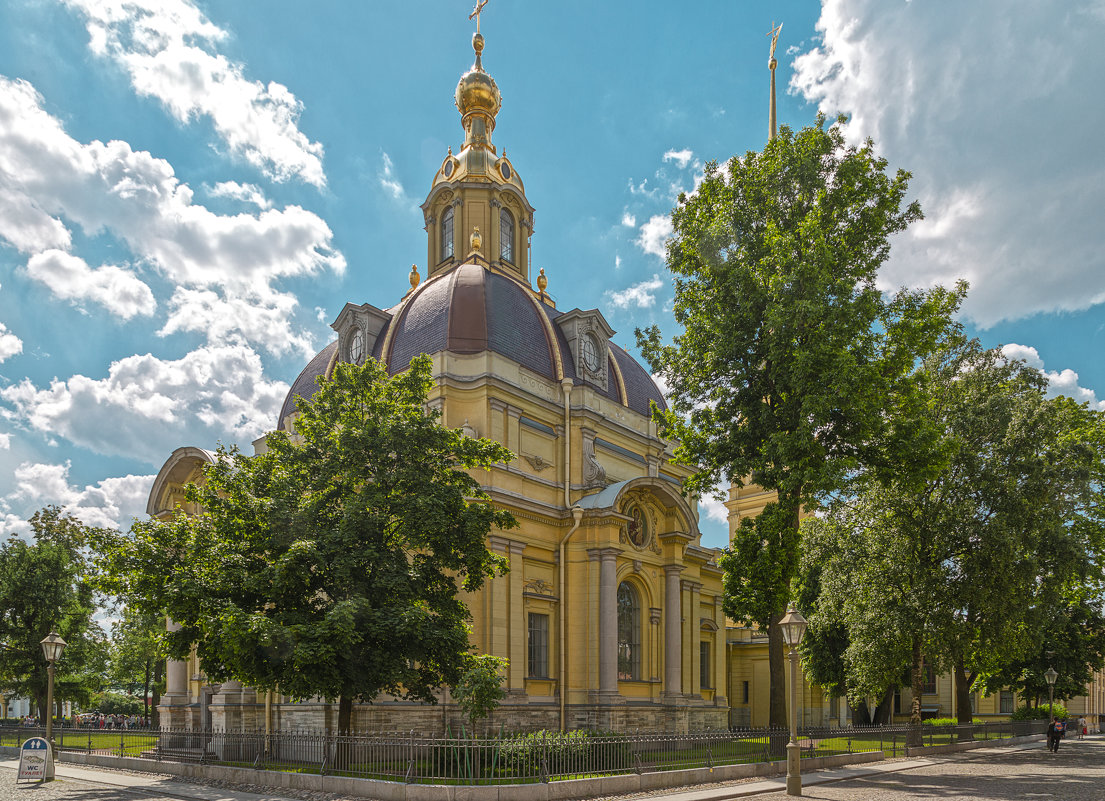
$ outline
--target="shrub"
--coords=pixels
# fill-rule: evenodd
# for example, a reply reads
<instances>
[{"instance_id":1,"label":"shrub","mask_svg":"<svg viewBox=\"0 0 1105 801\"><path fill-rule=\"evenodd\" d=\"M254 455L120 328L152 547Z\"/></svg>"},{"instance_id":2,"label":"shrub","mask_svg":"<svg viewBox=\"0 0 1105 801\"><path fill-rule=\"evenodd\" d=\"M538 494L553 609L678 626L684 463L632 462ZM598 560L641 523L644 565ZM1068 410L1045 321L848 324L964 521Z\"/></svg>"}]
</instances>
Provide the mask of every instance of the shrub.
<instances>
[{"instance_id":1,"label":"shrub","mask_svg":"<svg viewBox=\"0 0 1105 801\"><path fill-rule=\"evenodd\" d=\"M499 763L504 774L517 776L540 775L542 758L548 774L571 774L598 771L631 770L633 765L632 748L625 736L616 733L584 730L565 732L547 730L515 735L503 740L499 749Z\"/></svg>"},{"instance_id":2,"label":"shrub","mask_svg":"<svg viewBox=\"0 0 1105 801\"><path fill-rule=\"evenodd\" d=\"M1049 708L1047 704L1041 704L1036 707L1031 707L1025 704L1016 709L1012 715L1012 720L1049 720L1051 716ZM1056 702L1054 706L1056 718L1066 720L1069 716L1068 711L1063 704Z\"/></svg>"},{"instance_id":3,"label":"shrub","mask_svg":"<svg viewBox=\"0 0 1105 801\"><path fill-rule=\"evenodd\" d=\"M956 726L960 725L957 718L949 717L945 717L943 718L932 718L923 720L921 724L929 726ZM981 724L984 722L979 718L973 718L971 722L973 724Z\"/></svg>"}]
</instances>

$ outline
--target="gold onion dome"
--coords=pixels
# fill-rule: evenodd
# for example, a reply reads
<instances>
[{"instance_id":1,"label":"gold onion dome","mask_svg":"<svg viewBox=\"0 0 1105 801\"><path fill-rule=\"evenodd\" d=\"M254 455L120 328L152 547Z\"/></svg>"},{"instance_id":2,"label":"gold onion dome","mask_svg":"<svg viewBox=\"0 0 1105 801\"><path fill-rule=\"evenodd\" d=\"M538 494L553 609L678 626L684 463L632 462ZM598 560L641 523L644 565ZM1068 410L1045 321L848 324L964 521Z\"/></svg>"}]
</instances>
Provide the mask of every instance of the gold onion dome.
<instances>
[{"instance_id":1,"label":"gold onion dome","mask_svg":"<svg viewBox=\"0 0 1105 801\"><path fill-rule=\"evenodd\" d=\"M473 112L483 112L494 118L501 107L501 94L493 78L482 69L481 56L484 45L484 37L479 32L473 35L473 48L477 56L473 67L461 77L456 90L455 99L457 107L463 116Z\"/></svg>"}]
</instances>

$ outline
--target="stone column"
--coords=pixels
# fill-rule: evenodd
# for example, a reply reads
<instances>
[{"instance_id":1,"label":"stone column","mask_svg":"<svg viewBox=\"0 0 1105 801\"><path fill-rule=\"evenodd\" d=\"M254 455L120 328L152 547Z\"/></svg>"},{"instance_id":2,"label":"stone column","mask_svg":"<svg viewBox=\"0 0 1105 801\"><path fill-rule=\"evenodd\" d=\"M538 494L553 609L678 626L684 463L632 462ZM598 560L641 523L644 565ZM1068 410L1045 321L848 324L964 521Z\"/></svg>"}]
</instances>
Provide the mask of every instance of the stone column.
<instances>
[{"instance_id":1,"label":"stone column","mask_svg":"<svg viewBox=\"0 0 1105 801\"><path fill-rule=\"evenodd\" d=\"M728 707L728 677L727 672L728 664L726 659L727 645L727 631L721 596L715 596L714 601L715 622L718 628L714 638L714 679L715 691L714 696L715 706Z\"/></svg>"},{"instance_id":2,"label":"stone column","mask_svg":"<svg viewBox=\"0 0 1105 801\"><path fill-rule=\"evenodd\" d=\"M683 568L678 565L664 566L665 580L664 630L665 641L664 652L665 669L664 676L664 695L671 698L680 697L682 693L681 665L682 659L682 645L681 641L682 615L680 574Z\"/></svg>"},{"instance_id":3,"label":"stone column","mask_svg":"<svg viewBox=\"0 0 1105 801\"><path fill-rule=\"evenodd\" d=\"M523 586L524 575L523 552L526 547L524 543L510 541L509 548L510 570L509 575L509 608L510 612L509 639L509 674L508 687L511 692L525 696L525 679L527 664L527 651L528 629L524 611Z\"/></svg>"},{"instance_id":4,"label":"stone column","mask_svg":"<svg viewBox=\"0 0 1105 801\"><path fill-rule=\"evenodd\" d=\"M701 634L700 607L700 590L702 585L696 582L688 582L690 595L688 616L689 622L690 670L690 691L692 695L700 696L701 690L701 654L700 650Z\"/></svg>"},{"instance_id":5,"label":"stone column","mask_svg":"<svg viewBox=\"0 0 1105 801\"><path fill-rule=\"evenodd\" d=\"M605 548L597 551L600 563L599 598L599 694L606 696L612 696L618 694L617 659L617 568L616 560L621 549Z\"/></svg>"}]
</instances>

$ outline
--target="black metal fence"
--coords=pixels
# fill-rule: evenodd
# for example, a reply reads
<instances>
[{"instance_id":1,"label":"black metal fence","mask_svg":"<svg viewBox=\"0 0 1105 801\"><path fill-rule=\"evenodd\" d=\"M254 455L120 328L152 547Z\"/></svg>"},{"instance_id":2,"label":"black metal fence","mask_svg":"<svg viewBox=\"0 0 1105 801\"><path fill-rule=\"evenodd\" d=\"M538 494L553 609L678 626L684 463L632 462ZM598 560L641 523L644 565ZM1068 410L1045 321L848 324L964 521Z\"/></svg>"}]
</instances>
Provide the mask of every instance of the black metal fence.
<instances>
[{"instance_id":1,"label":"black metal fence","mask_svg":"<svg viewBox=\"0 0 1105 801\"><path fill-rule=\"evenodd\" d=\"M53 731L57 750L134 757L156 761L191 762L419 783L450 784L516 784L784 760L790 733L784 730L710 731L684 734L568 732L541 732L486 738L426 737L410 733L379 733L339 736L324 732L199 731L195 730L98 730L59 728ZM797 740L803 758L882 751L889 757L904 755L906 747L928 747L1046 732L1047 721L1002 722L961 726L810 728L803 730ZM0 745L17 745L30 736L44 736L42 727L1 727Z\"/></svg>"}]
</instances>

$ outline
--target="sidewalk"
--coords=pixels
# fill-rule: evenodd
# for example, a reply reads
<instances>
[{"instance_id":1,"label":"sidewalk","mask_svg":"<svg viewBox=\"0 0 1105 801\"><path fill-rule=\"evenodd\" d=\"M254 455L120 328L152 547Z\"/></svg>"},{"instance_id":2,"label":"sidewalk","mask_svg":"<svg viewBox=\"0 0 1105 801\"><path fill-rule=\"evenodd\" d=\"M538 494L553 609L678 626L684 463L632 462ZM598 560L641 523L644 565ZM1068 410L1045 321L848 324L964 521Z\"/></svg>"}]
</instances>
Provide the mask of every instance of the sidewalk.
<instances>
[{"instance_id":1,"label":"sidewalk","mask_svg":"<svg viewBox=\"0 0 1105 801\"><path fill-rule=\"evenodd\" d=\"M144 795L153 795L192 801L286 801L290 797L274 792L252 792L244 790L232 790L210 785L182 781L166 776L152 773L148 774L90 768L59 762L55 762L55 783L69 781L139 791ZM5 784L13 784L19 762L18 758L0 758L0 774Z\"/></svg>"},{"instance_id":2,"label":"sidewalk","mask_svg":"<svg viewBox=\"0 0 1105 801\"><path fill-rule=\"evenodd\" d=\"M1003 762L1014 771L1013 782L1018 765L1009 763L1019 752L1037 752L1023 755L1033 764L1021 781L1040 778L1037 770L1039 762L1060 771L1074 767L1067 762L1071 754L1082 750L1081 743L1086 743L1085 749L1095 751L1094 759L1105 747L1105 741L1093 736L1075 746L1067 741L1058 755L1047 752L1042 741L1008 746L981 748L961 753L874 763L811 772L802 776L804 795L822 798L831 797L810 791L824 785L839 785L844 797L848 797L846 787L857 781L867 787L891 784L902 787L909 783L910 776L899 776L892 782L886 781L896 774L919 771L930 776L941 771L925 770L947 766L947 773L971 773L965 766L971 763L988 766ZM182 781L159 774L104 770L58 762L55 773L59 781L118 788L123 792L195 801L302 801L306 794L282 795L280 790L250 786L232 789L219 786ZM664 801L717 801L785 791L785 775L752 781L649 794ZM18 762L16 758L0 758L0 768L5 770L3 783L12 787ZM870 796L871 789L857 791L859 797ZM907 794L901 798L926 797ZM312 793L316 797L333 797Z\"/></svg>"}]
</instances>

